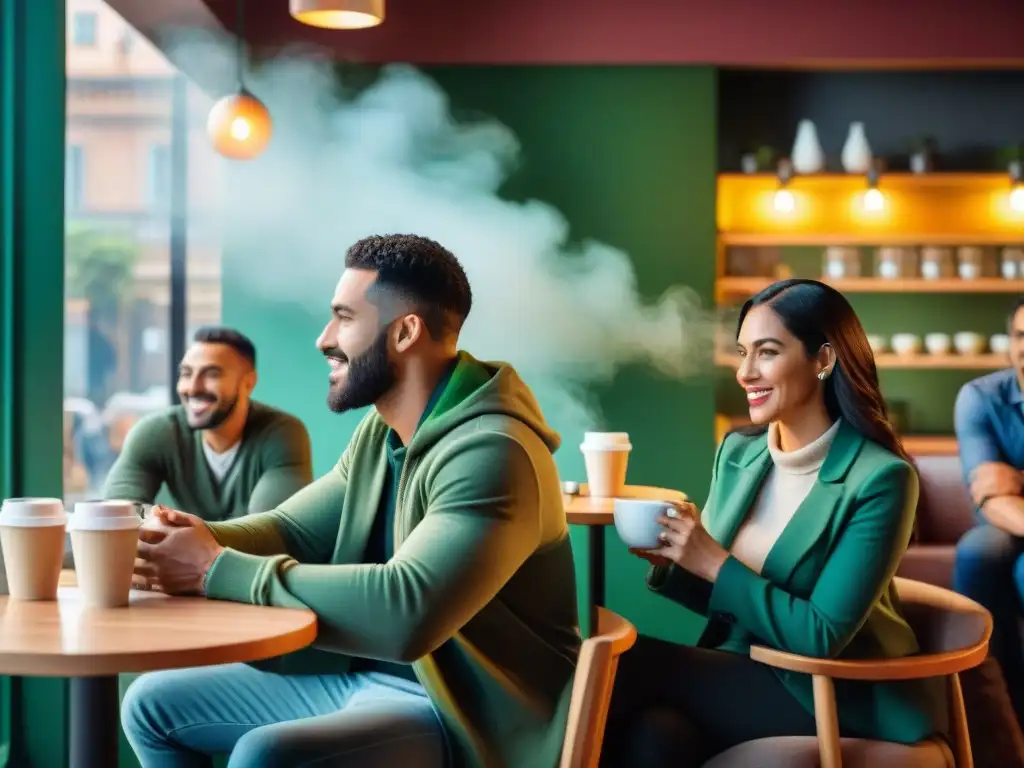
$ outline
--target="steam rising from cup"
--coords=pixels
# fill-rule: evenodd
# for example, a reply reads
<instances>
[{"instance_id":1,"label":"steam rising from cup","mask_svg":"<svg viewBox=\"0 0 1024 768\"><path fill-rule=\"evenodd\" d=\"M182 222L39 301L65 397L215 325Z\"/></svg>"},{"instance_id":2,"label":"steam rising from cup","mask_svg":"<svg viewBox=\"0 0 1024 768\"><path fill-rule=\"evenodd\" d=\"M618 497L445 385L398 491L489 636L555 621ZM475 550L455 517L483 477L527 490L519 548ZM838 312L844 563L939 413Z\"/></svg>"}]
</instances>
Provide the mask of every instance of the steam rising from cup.
<instances>
[{"instance_id":1,"label":"steam rising from cup","mask_svg":"<svg viewBox=\"0 0 1024 768\"><path fill-rule=\"evenodd\" d=\"M233 180L223 202L223 220L261 248L244 274L246 292L266 302L268 314L280 302L303 305L319 321L326 318L331 292L341 272L346 247L369 234L413 233L431 237L453 251L464 265L474 291L474 305L460 344L479 358L505 360L514 364L536 393L549 419L558 429L583 431L601 424L587 385L608 381L625 364L646 364L669 376L683 379L708 370L715 324L692 290L684 286L669 287L653 301L640 296L630 255L610 245L593 241L569 242L569 224L560 212L543 201L512 202L499 196L501 185L519 162L529 162L512 131L494 119L457 122L446 94L432 78L407 65L386 66L368 88L347 88L331 63L305 56L282 54L246 76L247 86L268 106L275 123L274 141L259 160L232 167ZM206 80L229 90L234 50L227 39L181 35L168 46ZM576 180L579 185L600 184L600 158L595 158L593 176ZM712 253L678 253L679 259L711 259Z\"/></svg>"}]
</instances>

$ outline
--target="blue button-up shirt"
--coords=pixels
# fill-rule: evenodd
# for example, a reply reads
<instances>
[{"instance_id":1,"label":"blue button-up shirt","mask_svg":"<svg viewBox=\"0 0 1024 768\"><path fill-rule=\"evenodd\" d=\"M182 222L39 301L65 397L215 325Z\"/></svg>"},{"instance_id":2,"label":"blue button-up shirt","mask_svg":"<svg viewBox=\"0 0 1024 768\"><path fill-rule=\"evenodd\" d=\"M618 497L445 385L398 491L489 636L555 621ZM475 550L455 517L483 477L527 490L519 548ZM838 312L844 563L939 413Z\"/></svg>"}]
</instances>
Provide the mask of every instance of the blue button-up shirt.
<instances>
[{"instance_id":1,"label":"blue button-up shirt","mask_svg":"<svg viewBox=\"0 0 1024 768\"><path fill-rule=\"evenodd\" d=\"M1024 471L1024 398L1014 369L1006 369L978 378L964 385L957 396L954 413L955 429L965 480L968 484L975 468L983 462L1000 462Z\"/></svg>"}]
</instances>

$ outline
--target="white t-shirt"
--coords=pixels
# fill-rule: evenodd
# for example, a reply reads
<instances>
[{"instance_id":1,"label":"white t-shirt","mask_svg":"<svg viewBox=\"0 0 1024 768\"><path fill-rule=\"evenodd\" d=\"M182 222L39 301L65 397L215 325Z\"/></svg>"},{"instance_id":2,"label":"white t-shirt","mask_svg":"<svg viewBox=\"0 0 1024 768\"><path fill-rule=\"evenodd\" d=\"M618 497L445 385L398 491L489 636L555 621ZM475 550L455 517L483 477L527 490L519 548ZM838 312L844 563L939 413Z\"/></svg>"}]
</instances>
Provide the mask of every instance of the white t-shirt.
<instances>
[{"instance_id":1,"label":"white t-shirt","mask_svg":"<svg viewBox=\"0 0 1024 768\"><path fill-rule=\"evenodd\" d=\"M216 453L203 439L202 444L207 463L214 477L218 483L224 479L230 470L238 453L241 441L239 441L222 453Z\"/></svg>"}]
</instances>

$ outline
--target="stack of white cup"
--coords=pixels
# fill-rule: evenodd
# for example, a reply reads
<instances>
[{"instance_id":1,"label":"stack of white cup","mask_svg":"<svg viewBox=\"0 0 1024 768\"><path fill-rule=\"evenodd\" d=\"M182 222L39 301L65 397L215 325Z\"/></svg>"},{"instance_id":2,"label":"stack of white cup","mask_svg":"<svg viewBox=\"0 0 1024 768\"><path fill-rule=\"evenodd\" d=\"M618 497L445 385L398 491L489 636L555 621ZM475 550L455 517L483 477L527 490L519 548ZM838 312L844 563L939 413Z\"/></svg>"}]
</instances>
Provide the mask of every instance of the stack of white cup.
<instances>
[{"instance_id":1,"label":"stack of white cup","mask_svg":"<svg viewBox=\"0 0 1024 768\"><path fill-rule=\"evenodd\" d=\"M5 500L0 511L0 544L3 550L4 569L10 596L20 600L55 600L65 551L65 528L67 517L62 500L53 498L15 498Z\"/></svg>"},{"instance_id":2,"label":"stack of white cup","mask_svg":"<svg viewBox=\"0 0 1024 768\"><path fill-rule=\"evenodd\" d=\"M131 501L79 501L68 525L70 532L78 585L84 603L91 607L110 608L125 606L129 601L138 543L138 530L142 522L136 511L136 505Z\"/></svg>"},{"instance_id":3,"label":"stack of white cup","mask_svg":"<svg viewBox=\"0 0 1024 768\"><path fill-rule=\"evenodd\" d=\"M609 498L621 495L625 485L627 468L631 449L628 433L622 432L586 432L580 448L584 456L590 496Z\"/></svg>"}]
</instances>

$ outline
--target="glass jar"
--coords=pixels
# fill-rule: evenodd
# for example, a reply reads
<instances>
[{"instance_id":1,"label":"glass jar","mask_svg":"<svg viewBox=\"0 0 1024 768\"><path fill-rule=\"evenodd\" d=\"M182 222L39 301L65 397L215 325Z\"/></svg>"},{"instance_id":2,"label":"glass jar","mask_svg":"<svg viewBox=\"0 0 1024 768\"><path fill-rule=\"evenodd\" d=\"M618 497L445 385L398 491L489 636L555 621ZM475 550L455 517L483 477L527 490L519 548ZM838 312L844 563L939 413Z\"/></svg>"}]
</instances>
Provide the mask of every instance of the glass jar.
<instances>
[{"instance_id":1,"label":"glass jar","mask_svg":"<svg viewBox=\"0 0 1024 768\"><path fill-rule=\"evenodd\" d=\"M957 249L958 273L960 278L967 280L993 276L996 272L996 261L991 249L979 246L962 246Z\"/></svg>"},{"instance_id":2,"label":"glass jar","mask_svg":"<svg viewBox=\"0 0 1024 768\"><path fill-rule=\"evenodd\" d=\"M1004 279L1012 280L1017 279L1024 279L1024 247L1016 246L1008 246L1003 248L1001 252L1000 263L1001 273Z\"/></svg>"},{"instance_id":3,"label":"glass jar","mask_svg":"<svg viewBox=\"0 0 1024 768\"><path fill-rule=\"evenodd\" d=\"M875 256L875 276L885 279L896 279L914 277L918 275L918 254L915 247L883 246L876 249Z\"/></svg>"},{"instance_id":4,"label":"glass jar","mask_svg":"<svg viewBox=\"0 0 1024 768\"><path fill-rule=\"evenodd\" d=\"M857 278L861 276L861 261L859 248L848 246L829 246L824 252L822 274L827 279L836 279Z\"/></svg>"},{"instance_id":5,"label":"glass jar","mask_svg":"<svg viewBox=\"0 0 1024 768\"><path fill-rule=\"evenodd\" d=\"M950 247L929 246L921 248L920 265L921 278L931 280L955 277L956 273L956 261L954 250Z\"/></svg>"}]
</instances>

